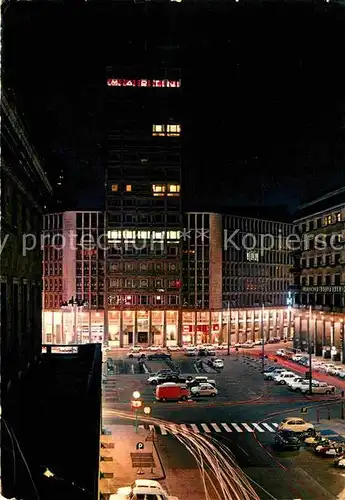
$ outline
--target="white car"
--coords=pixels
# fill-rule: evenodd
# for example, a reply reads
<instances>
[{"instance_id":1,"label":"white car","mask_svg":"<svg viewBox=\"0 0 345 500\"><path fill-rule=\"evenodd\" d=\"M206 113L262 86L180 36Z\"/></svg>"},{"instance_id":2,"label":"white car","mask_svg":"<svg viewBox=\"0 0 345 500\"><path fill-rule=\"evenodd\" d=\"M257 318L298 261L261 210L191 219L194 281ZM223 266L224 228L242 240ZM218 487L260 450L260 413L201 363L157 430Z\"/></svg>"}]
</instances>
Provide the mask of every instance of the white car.
<instances>
[{"instance_id":1,"label":"white car","mask_svg":"<svg viewBox=\"0 0 345 500\"><path fill-rule=\"evenodd\" d=\"M110 500L140 500L148 498L151 500L178 500L178 498L176 497L169 496L167 492L163 488L158 481L148 480L137 480L130 486L123 487L118 489L116 494L110 495Z\"/></svg>"},{"instance_id":2,"label":"white car","mask_svg":"<svg viewBox=\"0 0 345 500\"><path fill-rule=\"evenodd\" d=\"M158 351L163 349L164 348L160 345L152 345L148 347L147 350L150 351Z\"/></svg>"},{"instance_id":3,"label":"white car","mask_svg":"<svg viewBox=\"0 0 345 500\"><path fill-rule=\"evenodd\" d=\"M296 433L303 432L314 429L314 425L298 417L288 417L283 420L278 426L278 430L289 430Z\"/></svg>"},{"instance_id":4,"label":"white car","mask_svg":"<svg viewBox=\"0 0 345 500\"><path fill-rule=\"evenodd\" d=\"M228 344L224 343L222 343L218 345L217 349L220 350L227 350L228 348Z\"/></svg>"},{"instance_id":5,"label":"white car","mask_svg":"<svg viewBox=\"0 0 345 500\"><path fill-rule=\"evenodd\" d=\"M183 350L183 348L179 346L173 345L175 346L170 346L169 345L168 350L173 351L179 351Z\"/></svg>"},{"instance_id":6,"label":"white car","mask_svg":"<svg viewBox=\"0 0 345 500\"><path fill-rule=\"evenodd\" d=\"M325 382L312 381L312 394L325 394L329 395L333 393L335 393L335 387L329 385ZM301 392L304 393L309 392L309 381L307 381L306 380L307 384L303 384L301 388Z\"/></svg>"},{"instance_id":7,"label":"white car","mask_svg":"<svg viewBox=\"0 0 345 500\"><path fill-rule=\"evenodd\" d=\"M188 356L197 356L198 353L198 349L194 347L187 347L185 351L185 355Z\"/></svg>"},{"instance_id":8,"label":"white car","mask_svg":"<svg viewBox=\"0 0 345 500\"><path fill-rule=\"evenodd\" d=\"M224 361L221 359L218 358L212 361L212 366L215 368L224 368Z\"/></svg>"},{"instance_id":9,"label":"white car","mask_svg":"<svg viewBox=\"0 0 345 500\"><path fill-rule=\"evenodd\" d=\"M269 380L274 380L274 377L278 375L278 374L283 372L287 370L277 368L272 371L266 372L263 373L264 379Z\"/></svg>"},{"instance_id":10,"label":"white car","mask_svg":"<svg viewBox=\"0 0 345 500\"><path fill-rule=\"evenodd\" d=\"M288 388L293 391L297 391L300 387L303 382L305 382L305 378L299 377L298 376L294 379L291 379L288 383Z\"/></svg>"},{"instance_id":11,"label":"white car","mask_svg":"<svg viewBox=\"0 0 345 500\"><path fill-rule=\"evenodd\" d=\"M304 358L306 358L306 356L302 354L294 354L291 359L293 359L291 360L297 362L303 359Z\"/></svg>"},{"instance_id":12,"label":"white car","mask_svg":"<svg viewBox=\"0 0 345 500\"><path fill-rule=\"evenodd\" d=\"M255 345L255 343L251 341L246 341L242 346L242 347L247 348L253 348Z\"/></svg>"},{"instance_id":13,"label":"white car","mask_svg":"<svg viewBox=\"0 0 345 500\"><path fill-rule=\"evenodd\" d=\"M333 364L327 364L325 367L325 372L331 374L332 371L337 368L337 366Z\"/></svg>"},{"instance_id":14,"label":"white car","mask_svg":"<svg viewBox=\"0 0 345 500\"><path fill-rule=\"evenodd\" d=\"M294 376L296 377L290 378L286 381L286 384L288 388L294 386L292 385L299 381L304 380L301 376L300 374Z\"/></svg>"},{"instance_id":15,"label":"white car","mask_svg":"<svg viewBox=\"0 0 345 500\"><path fill-rule=\"evenodd\" d=\"M212 384L208 383L204 383L197 386L191 387L191 394L196 397L203 396L210 396L215 397L218 393L218 391Z\"/></svg>"},{"instance_id":16,"label":"white car","mask_svg":"<svg viewBox=\"0 0 345 500\"><path fill-rule=\"evenodd\" d=\"M279 349L276 351L276 355L278 356L282 356L282 357L286 356L287 353L285 349Z\"/></svg>"},{"instance_id":17,"label":"white car","mask_svg":"<svg viewBox=\"0 0 345 500\"><path fill-rule=\"evenodd\" d=\"M135 350L135 347L134 349L130 349L127 354L128 357L131 358L145 358L145 355L141 349L139 350Z\"/></svg>"},{"instance_id":18,"label":"white car","mask_svg":"<svg viewBox=\"0 0 345 500\"><path fill-rule=\"evenodd\" d=\"M292 372L283 372L274 377L275 383L283 385L286 385L288 380L292 380L296 378L296 374Z\"/></svg>"}]
</instances>

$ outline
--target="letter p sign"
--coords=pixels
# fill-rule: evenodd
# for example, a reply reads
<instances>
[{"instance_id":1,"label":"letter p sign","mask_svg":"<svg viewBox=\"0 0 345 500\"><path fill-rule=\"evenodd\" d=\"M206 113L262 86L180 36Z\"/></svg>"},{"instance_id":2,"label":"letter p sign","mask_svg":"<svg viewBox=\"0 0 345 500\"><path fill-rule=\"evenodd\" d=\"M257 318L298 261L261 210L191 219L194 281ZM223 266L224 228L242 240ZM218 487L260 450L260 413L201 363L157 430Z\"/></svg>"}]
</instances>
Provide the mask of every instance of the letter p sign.
<instances>
[{"instance_id":1,"label":"letter p sign","mask_svg":"<svg viewBox=\"0 0 345 500\"><path fill-rule=\"evenodd\" d=\"M144 443L142 442L138 442L136 445L136 449L139 450L143 450L144 448Z\"/></svg>"}]
</instances>

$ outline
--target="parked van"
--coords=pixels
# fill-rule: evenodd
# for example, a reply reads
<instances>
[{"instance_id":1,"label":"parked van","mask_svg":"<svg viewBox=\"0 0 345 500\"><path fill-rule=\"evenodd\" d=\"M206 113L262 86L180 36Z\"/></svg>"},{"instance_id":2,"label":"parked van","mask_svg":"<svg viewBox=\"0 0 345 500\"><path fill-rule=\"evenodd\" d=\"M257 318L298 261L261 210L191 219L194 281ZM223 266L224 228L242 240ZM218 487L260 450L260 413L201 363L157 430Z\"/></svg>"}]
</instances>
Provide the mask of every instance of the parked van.
<instances>
[{"instance_id":1,"label":"parked van","mask_svg":"<svg viewBox=\"0 0 345 500\"><path fill-rule=\"evenodd\" d=\"M156 387L155 396L158 401L162 401L173 400L178 401L180 400L184 401L190 398L190 392L186 385L182 384L178 384L171 382L167 382Z\"/></svg>"}]
</instances>

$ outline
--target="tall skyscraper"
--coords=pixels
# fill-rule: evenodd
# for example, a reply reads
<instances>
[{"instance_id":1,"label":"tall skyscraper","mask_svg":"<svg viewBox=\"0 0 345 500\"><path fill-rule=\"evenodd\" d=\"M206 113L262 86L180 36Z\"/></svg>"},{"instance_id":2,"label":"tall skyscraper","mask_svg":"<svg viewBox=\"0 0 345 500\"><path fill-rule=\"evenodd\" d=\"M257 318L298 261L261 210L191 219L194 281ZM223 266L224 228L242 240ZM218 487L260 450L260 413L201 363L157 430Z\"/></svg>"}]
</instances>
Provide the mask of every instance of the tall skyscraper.
<instances>
[{"instance_id":1,"label":"tall skyscraper","mask_svg":"<svg viewBox=\"0 0 345 500\"><path fill-rule=\"evenodd\" d=\"M176 343L182 334L178 330L181 299L181 242L182 218L181 195L181 84L180 71L176 69L156 69L135 66L130 68L108 68L106 84L108 88L107 117L107 149L108 155L106 169L106 224L109 248L107 252L107 296L106 305L108 312L106 320L109 339L126 345L138 342L162 344Z\"/></svg>"}]
</instances>

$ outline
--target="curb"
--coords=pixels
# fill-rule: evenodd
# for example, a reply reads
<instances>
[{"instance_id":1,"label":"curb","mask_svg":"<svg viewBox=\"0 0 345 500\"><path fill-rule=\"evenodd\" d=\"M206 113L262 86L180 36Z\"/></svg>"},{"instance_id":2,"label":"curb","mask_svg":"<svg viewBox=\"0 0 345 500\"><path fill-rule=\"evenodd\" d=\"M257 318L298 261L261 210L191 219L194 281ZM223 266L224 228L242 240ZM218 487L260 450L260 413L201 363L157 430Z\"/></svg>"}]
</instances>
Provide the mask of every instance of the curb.
<instances>
[{"instance_id":1,"label":"curb","mask_svg":"<svg viewBox=\"0 0 345 500\"><path fill-rule=\"evenodd\" d=\"M165 469L162 462L161 458L156 445L155 441L153 441L153 446L156 452L159 462L161 469L163 473L163 476L159 477L155 477L154 481L155 480L164 480L166 478L166 474Z\"/></svg>"}]
</instances>

